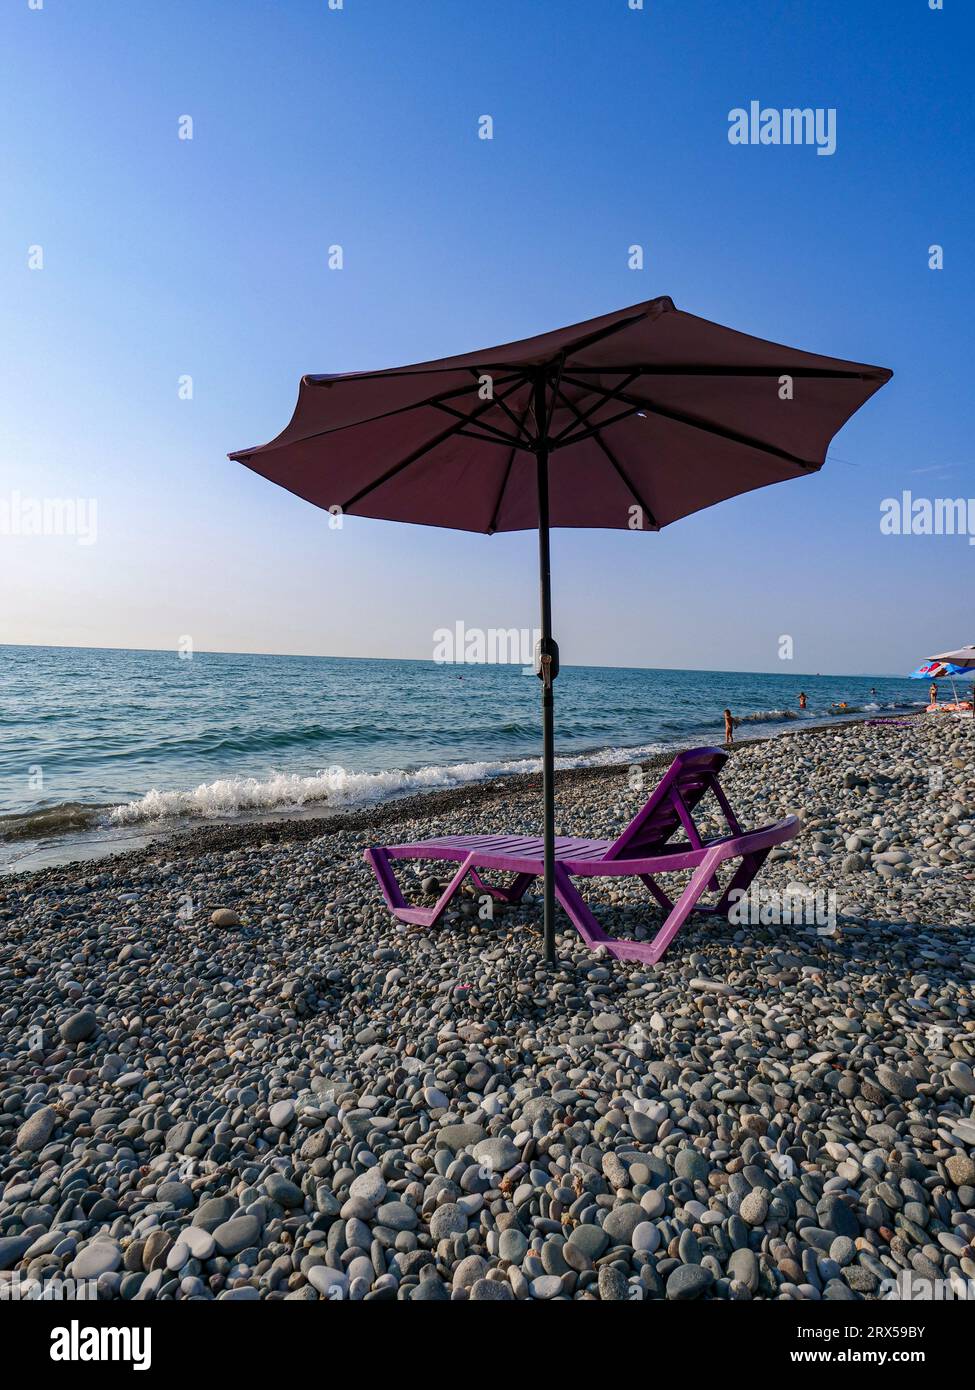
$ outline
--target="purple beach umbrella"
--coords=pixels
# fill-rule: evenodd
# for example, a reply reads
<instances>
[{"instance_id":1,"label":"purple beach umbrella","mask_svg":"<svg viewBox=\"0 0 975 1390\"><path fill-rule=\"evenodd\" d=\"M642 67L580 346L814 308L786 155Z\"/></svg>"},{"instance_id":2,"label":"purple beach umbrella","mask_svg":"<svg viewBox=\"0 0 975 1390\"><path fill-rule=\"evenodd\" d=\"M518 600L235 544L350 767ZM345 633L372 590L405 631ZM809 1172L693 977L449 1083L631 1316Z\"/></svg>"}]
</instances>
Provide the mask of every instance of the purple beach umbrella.
<instances>
[{"instance_id":1,"label":"purple beach umbrella","mask_svg":"<svg viewBox=\"0 0 975 1390\"><path fill-rule=\"evenodd\" d=\"M291 424L269 444L232 453L231 458L319 507L355 515L486 533L538 529L542 628L535 666L542 683L543 739L544 922L546 959L554 960L554 683L560 664L552 633L549 534L551 526L655 530L725 499L820 470L834 434L891 376L890 370L782 347L680 311L666 296L586 322L511 344L410 366L368 372L303 376Z\"/></svg>"}]
</instances>

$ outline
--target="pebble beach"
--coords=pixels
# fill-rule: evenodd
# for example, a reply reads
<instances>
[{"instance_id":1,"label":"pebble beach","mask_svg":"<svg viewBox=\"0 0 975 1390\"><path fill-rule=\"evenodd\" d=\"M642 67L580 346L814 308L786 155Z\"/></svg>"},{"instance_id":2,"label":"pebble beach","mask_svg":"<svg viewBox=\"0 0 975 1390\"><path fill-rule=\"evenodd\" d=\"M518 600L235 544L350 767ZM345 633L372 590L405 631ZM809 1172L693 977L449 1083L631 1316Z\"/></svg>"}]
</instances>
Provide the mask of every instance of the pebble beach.
<instances>
[{"instance_id":1,"label":"pebble beach","mask_svg":"<svg viewBox=\"0 0 975 1390\"><path fill-rule=\"evenodd\" d=\"M655 968L590 952L562 917L555 968L544 965L537 897L483 920L472 896L427 930L394 921L361 854L367 846L459 832L538 831L539 778L513 777L324 819L213 827L111 859L0 879L0 1297L24 1297L50 1281L80 1281L104 1300L870 1300L897 1294L907 1277L975 1290L975 721L924 717L813 729L736 747L721 781L746 827L799 813L802 833L773 853L756 883L755 921L692 918ZM557 778L558 833L614 837L641 805L668 758L634 771L623 767L577 768ZM609 932L644 940L655 933L660 913L637 881L591 882L586 897ZM812 920L780 920L798 888L827 911ZM413 901L430 901L429 865L400 871Z\"/></svg>"}]
</instances>

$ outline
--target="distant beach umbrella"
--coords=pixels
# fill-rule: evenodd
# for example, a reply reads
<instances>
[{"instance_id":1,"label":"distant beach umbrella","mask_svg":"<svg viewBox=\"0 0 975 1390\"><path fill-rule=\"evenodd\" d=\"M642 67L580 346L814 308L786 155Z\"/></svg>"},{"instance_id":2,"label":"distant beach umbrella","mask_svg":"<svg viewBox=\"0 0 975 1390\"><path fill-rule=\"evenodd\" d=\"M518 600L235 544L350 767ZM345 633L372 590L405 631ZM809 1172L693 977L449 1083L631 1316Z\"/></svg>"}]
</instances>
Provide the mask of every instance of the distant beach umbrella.
<instances>
[{"instance_id":1,"label":"distant beach umbrella","mask_svg":"<svg viewBox=\"0 0 975 1390\"><path fill-rule=\"evenodd\" d=\"M949 670L949 674L959 675L963 673L967 676L975 673L975 646L969 644L954 651L947 652L931 658L932 661L948 663L955 668L953 672ZM972 708L972 714L975 719L975 693L973 693Z\"/></svg>"},{"instance_id":2,"label":"distant beach umbrella","mask_svg":"<svg viewBox=\"0 0 975 1390\"><path fill-rule=\"evenodd\" d=\"M971 668L967 668L961 665L942 661L933 660L927 662L911 673L909 678L916 679L969 678L975 677L975 665Z\"/></svg>"},{"instance_id":3,"label":"distant beach umbrella","mask_svg":"<svg viewBox=\"0 0 975 1390\"><path fill-rule=\"evenodd\" d=\"M925 663L910 674L910 679L928 679L934 681L947 678L951 683L954 700L957 702L957 691L955 685L955 678L975 674L958 665L934 660Z\"/></svg>"},{"instance_id":4,"label":"distant beach umbrella","mask_svg":"<svg viewBox=\"0 0 975 1390\"><path fill-rule=\"evenodd\" d=\"M956 666L968 669L975 669L975 646L970 645L935 656L930 660L950 663Z\"/></svg>"},{"instance_id":5,"label":"distant beach umbrella","mask_svg":"<svg viewBox=\"0 0 975 1390\"><path fill-rule=\"evenodd\" d=\"M653 531L732 496L819 471L835 432L892 376L889 370L780 346L688 314L663 296L589 321L518 342L415 365L366 372L303 376L292 421L270 444L234 452L230 457L319 507L346 514L487 533L538 529L541 629L535 665L542 684L543 744L544 918L546 957L554 960L554 690L560 659L552 633L549 532L552 526Z\"/></svg>"}]
</instances>

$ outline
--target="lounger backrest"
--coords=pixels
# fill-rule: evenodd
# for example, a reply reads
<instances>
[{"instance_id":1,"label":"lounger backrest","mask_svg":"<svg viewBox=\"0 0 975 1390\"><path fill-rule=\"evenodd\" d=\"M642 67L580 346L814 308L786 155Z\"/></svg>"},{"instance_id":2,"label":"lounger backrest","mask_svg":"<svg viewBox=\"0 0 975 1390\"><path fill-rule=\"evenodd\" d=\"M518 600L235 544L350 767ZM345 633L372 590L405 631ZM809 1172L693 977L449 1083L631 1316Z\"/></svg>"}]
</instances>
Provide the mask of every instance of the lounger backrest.
<instances>
[{"instance_id":1,"label":"lounger backrest","mask_svg":"<svg viewBox=\"0 0 975 1390\"><path fill-rule=\"evenodd\" d=\"M658 852L678 829L682 829L692 844L701 842L693 823L693 811L709 790L715 791L733 833L740 829L718 783L718 776L729 756L719 748L701 748L686 751L678 755L646 803L608 851L606 858L637 858Z\"/></svg>"}]
</instances>

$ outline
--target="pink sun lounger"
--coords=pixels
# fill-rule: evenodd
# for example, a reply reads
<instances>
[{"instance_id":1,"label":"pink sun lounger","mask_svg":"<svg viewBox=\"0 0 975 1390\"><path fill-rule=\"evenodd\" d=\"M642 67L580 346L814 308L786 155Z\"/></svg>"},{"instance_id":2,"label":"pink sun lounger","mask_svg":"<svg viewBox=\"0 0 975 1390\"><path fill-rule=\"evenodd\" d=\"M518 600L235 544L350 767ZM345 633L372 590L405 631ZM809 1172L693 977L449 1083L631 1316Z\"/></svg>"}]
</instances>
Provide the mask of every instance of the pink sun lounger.
<instances>
[{"instance_id":1,"label":"pink sun lounger","mask_svg":"<svg viewBox=\"0 0 975 1390\"><path fill-rule=\"evenodd\" d=\"M590 948L605 947L614 957L656 964L692 912L727 915L733 893L747 889L773 847L796 836L801 823L792 815L759 830L742 831L718 779L729 754L718 748L701 748L679 753L642 809L616 840L556 837L555 893L561 906ZM544 874L542 837L502 835L457 835L437 837L416 843L369 848L364 856L373 868L391 912L402 921L426 927L435 924L469 875L477 889L504 903L519 903L531 883ZM650 943L616 939L604 933L571 878L638 877L668 915ZM390 863L402 859L456 863L458 868L434 907L411 907L405 900ZM730 833L710 840L702 840L692 814L708 791L714 793ZM655 881L656 875L689 871L692 877L674 902ZM480 871L510 872L516 876L507 888L484 883ZM722 889L716 871L727 860L742 861ZM706 890L718 894L713 904L699 901ZM681 830L687 839L670 841Z\"/></svg>"}]
</instances>

